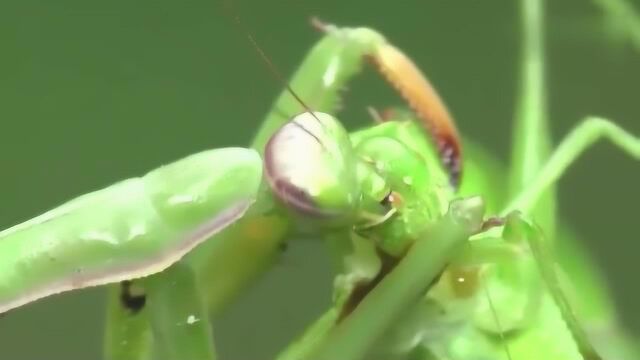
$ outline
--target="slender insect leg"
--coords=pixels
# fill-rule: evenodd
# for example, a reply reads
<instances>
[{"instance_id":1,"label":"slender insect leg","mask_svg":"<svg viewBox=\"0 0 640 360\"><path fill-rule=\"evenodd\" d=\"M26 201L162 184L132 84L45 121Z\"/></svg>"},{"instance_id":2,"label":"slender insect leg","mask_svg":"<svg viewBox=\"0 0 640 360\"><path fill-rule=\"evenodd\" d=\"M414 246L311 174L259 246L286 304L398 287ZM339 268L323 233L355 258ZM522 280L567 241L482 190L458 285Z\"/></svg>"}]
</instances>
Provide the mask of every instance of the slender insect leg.
<instances>
[{"instance_id":1,"label":"slender insect leg","mask_svg":"<svg viewBox=\"0 0 640 360\"><path fill-rule=\"evenodd\" d=\"M104 355L106 360L148 360L152 358L155 347L170 359L178 358L214 360L215 356L207 311L196 288L195 279L191 270L185 264L177 263L165 271L141 280L123 282L118 286L110 286L109 293Z\"/></svg>"},{"instance_id":2,"label":"slender insect leg","mask_svg":"<svg viewBox=\"0 0 640 360\"><path fill-rule=\"evenodd\" d=\"M520 354L533 352L536 346L544 346L548 349L549 359L573 359L596 360L600 359L578 322L563 291L560 287L553 259L550 253L543 246L541 230L527 223L519 213L513 213L506 218L501 237L485 236L472 239L467 247L450 267L449 278L456 297L464 298L464 294L476 291L478 304L473 319L474 326L498 336L509 353ZM471 276L474 268L479 270L477 276Z\"/></svg>"},{"instance_id":3,"label":"slender insect leg","mask_svg":"<svg viewBox=\"0 0 640 360\"><path fill-rule=\"evenodd\" d=\"M383 116L381 114L375 107L371 106L369 106L368 108L367 106L367 111L375 123L379 124L385 122L385 120Z\"/></svg>"},{"instance_id":4,"label":"slender insect leg","mask_svg":"<svg viewBox=\"0 0 640 360\"><path fill-rule=\"evenodd\" d=\"M116 286L109 286L104 347L104 359L109 360L146 360L151 359L153 342L147 311L145 307L146 297L132 287L140 287L129 282Z\"/></svg>"},{"instance_id":5,"label":"slender insect leg","mask_svg":"<svg viewBox=\"0 0 640 360\"><path fill-rule=\"evenodd\" d=\"M535 315L534 309L539 305L541 294L541 283L531 256L521 244L505 241L504 234L497 236L488 236L482 235L472 238L450 266L446 277L454 297L458 299L465 299L476 295L478 304L473 321L476 326L491 333L501 335L517 331L526 327Z\"/></svg>"},{"instance_id":6,"label":"slender insect leg","mask_svg":"<svg viewBox=\"0 0 640 360\"><path fill-rule=\"evenodd\" d=\"M554 264L549 251L545 251L542 242L541 231L526 223L521 218L511 215L503 233L506 245L515 246L525 253L530 251L530 256L517 256L521 259L510 263L523 271L515 271L510 277L501 276L501 266L509 264L500 259L500 251L491 248L491 242L486 241L474 244L476 262L483 258L496 262L496 274L489 277L488 286L493 297L497 299L501 318L505 317L503 309L522 309L523 303L516 307L510 299L517 299L517 293L509 295L509 292L525 292L535 299L542 299L541 308L550 310L540 310L538 316L546 316L551 320L550 313L559 311L571 336L568 344L576 344L581 356L585 359L600 359L584 333L580 327L558 283ZM533 208L541 195L551 185L559 179L570 165L589 147L604 136L635 159L640 159L640 140L610 121L599 118L588 118L571 132L561 143L538 174L521 194L517 196L503 212L505 216L510 214L515 210L526 212ZM542 298L543 290L539 285L546 285L551 296ZM525 275L530 281L519 281L513 274ZM559 344L557 351L563 353L572 350ZM476 321L477 324L489 323L491 317L485 316L486 321ZM535 334L537 330L535 325L527 332ZM542 282L539 281L538 268L542 275ZM518 345L509 345L517 350ZM567 336L567 334L558 334L558 336ZM519 344L526 344L522 340ZM530 266L533 260L534 266ZM530 264L525 265L523 261Z\"/></svg>"},{"instance_id":7,"label":"slender insect leg","mask_svg":"<svg viewBox=\"0 0 640 360\"><path fill-rule=\"evenodd\" d=\"M549 358L575 358L575 354L579 354L581 360L602 360L579 321L560 283L553 255L543 237L542 229L530 223L519 212L514 212L507 216L502 238L485 237L471 242L470 246L456 261L452 266L477 266L488 263L493 263L499 266L516 266L515 271L520 273L520 279L524 280L523 274L528 275L530 280L517 282L511 282L519 277L512 275L508 277L490 275L485 286L491 289L492 296L498 300L496 307L501 309L500 313L501 323L505 320L504 309L518 309L513 301L518 293L541 294L549 294L537 302L535 314L541 320L533 322L523 330L522 334L509 341L509 348L516 353L525 353L533 346L538 346L540 341L546 337L555 337L556 341L548 342L549 352L555 354ZM488 329L485 324L492 320L486 315L485 319L477 316L475 324L486 330L497 332L497 329ZM554 320L558 326L544 326L540 324ZM511 298L498 292L496 297L496 290L512 292ZM533 281L532 276L539 277L542 281ZM621 349L622 354L633 349ZM558 322L556 314L560 315L562 321ZM546 290L533 284L541 284ZM525 265L525 261L535 266Z\"/></svg>"},{"instance_id":8,"label":"slender insect leg","mask_svg":"<svg viewBox=\"0 0 640 360\"><path fill-rule=\"evenodd\" d=\"M538 270L551 298L557 307L575 343L580 354L584 360L602 360L602 358L592 345L585 331L581 325L569 302L567 297L561 287L552 253L547 247L547 243L543 239L542 229L527 222L520 213L515 212L508 216L508 235L509 241L515 241L525 243L530 250Z\"/></svg>"},{"instance_id":9,"label":"slender insect leg","mask_svg":"<svg viewBox=\"0 0 640 360\"><path fill-rule=\"evenodd\" d=\"M536 203L545 190L559 179L570 165L587 149L597 141L603 138L610 140L613 144L635 159L640 161L640 138L628 132L609 120L595 117L591 117L579 124L559 145L539 173L521 193L507 206L501 215L506 215L515 210L527 213Z\"/></svg>"},{"instance_id":10,"label":"slender insect leg","mask_svg":"<svg viewBox=\"0 0 640 360\"><path fill-rule=\"evenodd\" d=\"M213 343L213 337L207 309L204 300L197 288L195 275L192 269L184 263L179 262L162 272L151 276L143 280L144 285L147 292L148 313L157 350L161 351L167 359L193 359L212 360L216 358Z\"/></svg>"},{"instance_id":11,"label":"slender insect leg","mask_svg":"<svg viewBox=\"0 0 640 360\"><path fill-rule=\"evenodd\" d=\"M604 23L605 27L614 41L627 41L635 47L637 51L640 51L640 13L637 11L633 1L619 0L594 0L593 3L600 8L604 15Z\"/></svg>"}]
</instances>

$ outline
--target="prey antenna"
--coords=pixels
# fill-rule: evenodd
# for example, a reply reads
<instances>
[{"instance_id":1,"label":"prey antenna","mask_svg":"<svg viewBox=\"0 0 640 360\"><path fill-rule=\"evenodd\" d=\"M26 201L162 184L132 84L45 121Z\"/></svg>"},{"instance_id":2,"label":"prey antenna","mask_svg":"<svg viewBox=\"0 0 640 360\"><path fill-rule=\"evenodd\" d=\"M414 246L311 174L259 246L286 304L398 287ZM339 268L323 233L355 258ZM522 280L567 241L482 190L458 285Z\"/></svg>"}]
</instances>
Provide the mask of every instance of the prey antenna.
<instances>
[{"instance_id":1,"label":"prey antenna","mask_svg":"<svg viewBox=\"0 0 640 360\"><path fill-rule=\"evenodd\" d=\"M492 316L497 327L499 333L499 337L503 345L503 349L508 360L513 360L513 358L510 350L509 345L506 341L505 334L498 315L498 312L495 306L488 288L486 284L482 282L481 287L488 302L489 307L491 312L491 316ZM482 277L482 274L479 275Z\"/></svg>"}]
</instances>

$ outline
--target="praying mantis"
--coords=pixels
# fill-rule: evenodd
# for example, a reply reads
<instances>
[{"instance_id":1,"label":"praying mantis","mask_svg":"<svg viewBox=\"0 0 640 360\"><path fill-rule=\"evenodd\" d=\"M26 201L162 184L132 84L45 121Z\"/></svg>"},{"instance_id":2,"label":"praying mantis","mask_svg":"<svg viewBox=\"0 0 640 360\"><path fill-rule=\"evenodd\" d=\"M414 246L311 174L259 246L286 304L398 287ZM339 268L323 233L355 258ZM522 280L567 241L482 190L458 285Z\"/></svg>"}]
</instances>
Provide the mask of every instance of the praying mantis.
<instances>
[{"instance_id":1,"label":"praying mantis","mask_svg":"<svg viewBox=\"0 0 640 360\"><path fill-rule=\"evenodd\" d=\"M206 307L201 304L192 304L186 299L172 299L170 291L167 295L167 290L163 286L162 277L166 276L168 279L175 278L180 285L184 287L184 292L197 291L208 287L201 284L190 284L190 280L193 276L190 273L190 269L184 269L179 261L176 266L165 273L161 273L157 277L153 276L143 281L142 285L134 280L132 283L126 283L129 285L115 286L113 289L111 308L114 312L109 316L112 321L111 326L115 326L125 324L129 324L131 329L134 329L131 333L121 334L119 335L126 335L128 339L133 340L137 337L128 335L138 335L142 334L139 338L139 343L144 344L148 342L148 333L144 331L135 331L136 326L144 327L144 323L140 324L137 318L131 316L127 311L132 312L139 306L144 307L138 310L136 317L143 315L151 317L153 319L152 323L154 328L161 329L167 329L167 331L171 331L171 326L162 326L167 324L173 319L163 319L158 314L166 313L171 314L172 312L166 310L174 308L176 304L183 306L189 309L189 314L184 313L182 317L186 323L192 322L192 328L199 329L201 338L205 339L210 337L207 331L206 322L201 320L207 317L199 314L206 314ZM237 174L243 171L247 172L241 176L239 175L235 178L224 180L223 184L231 183L235 185L238 193L233 192L225 193L214 191L221 186L213 182L203 190L210 191L213 199L217 200L212 202L214 205L223 204L226 206L220 206L221 208L230 209L231 215L240 216L237 214L242 214L247 204L237 204L238 207L231 206L227 206L231 201L227 199L234 198L244 200L253 198L250 196L247 197L247 194L255 194L256 199L261 192L270 188L265 186L260 187L258 183L262 180L262 174L257 172L260 169L261 159L253 152L240 149L225 149L224 152L218 152L204 153L198 156L187 158L185 161L190 163L197 164L197 168L205 172L209 170L206 166L203 166L211 161L217 164L224 163L224 160L229 159L236 159L238 158L245 159L237 164L233 163L234 162L229 163L230 170L222 171L222 173L230 173ZM400 204L404 201L417 201L420 199L404 195L402 191L397 194L393 194L393 201L388 195L392 194L387 186L382 186L378 192L372 192L378 196L373 196L368 200L375 199L379 201L371 201L367 206L367 214L371 213L374 216L364 216L356 218L358 222L353 222L353 224L358 224L359 230L358 235L365 238L373 239L380 238L375 241L383 251L396 257L407 249L398 248L398 244L391 244L384 242L390 239L396 239L392 235L398 230L394 228L393 218L395 215L397 220L397 213L390 214L393 209L395 208L401 215L404 211L397 210L402 208ZM247 250L247 246L243 247L237 244L227 246L231 247L227 249L224 248L229 242L220 241L216 243L208 240L197 247L193 249L186 247L179 251L174 248L167 251L165 255L168 255L168 261L166 257L162 257L166 260L161 261L156 259L151 259L150 262L154 265L160 266L161 263L174 263L181 256L187 254L187 263L192 264L195 269L206 269L204 270L200 270L201 273L208 274L213 274L213 281L211 277L206 278L206 281L202 280L204 282L211 282L214 287L218 286L218 288L211 291L220 291L220 287L224 288L221 284L227 284L233 291L233 287L243 282L233 280L235 276L241 277L244 274L254 273L255 269L245 269L241 267L236 271L234 271L234 265L227 262L215 261L208 261L208 253L210 252L221 251L218 247L222 247L222 251L229 251L230 252L238 251L238 252ZM278 113L271 115L278 120L276 121L267 121L267 126L263 127L263 132L259 133L256 148L262 148L261 142L266 142L266 138L273 139L273 135L276 131L278 129L283 132L290 131L298 131L302 128L310 127L320 122L323 126L319 130L322 134L326 136L321 143L328 142L335 145L349 146L344 145L347 141L343 139L347 136L343 131L339 122L335 122L332 118L328 118L321 114L316 114L315 117L309 117L295 118L304 126L292 125L289 123L290 127L293 126L293 129L289 128L281 128L283 122L290 119L283 118L281 113L297 113L306 110L293 100L291 94L287 92L283 96L285 103L276 105L279 111ZM451 168L446 171L441 171L440 166L441 156L438 156L437 152L427 150L429 145L422 145L421 155L422 154L430 158L431 159L425 161L430 165L429 170L433 170L433 173L429 171L429 176L434 176L430 180L435 184L439 184L434 187L439 188L443 191L435 196L435 200L439 200L438 197L442 197L446 200L439 202L437 201L433 202L421 200L420 202L424 202L437 208L431 211L432 214L443 215L448 208L449 200L453 198L453 190L448 190L451 180L452 172ZM159 196L163 196L163 186L167 186L173 188L175 185L177 189L179 181L185 181L189 180L184 178L189 174L185 171L174 171L178 174L163 174L163 172L172 173L172 164L163 169L150 173L148 180L155 178L161 179L161 181L149 180L149 182L143 186L138 182L129 182L121 184L119 189L110 188L113 194L121 194L120 192L122 188L128 189L127 193L132 195L137 194L142 194L147 195L151 190L147 188L148 184L154 184L153 189L158 192ZM268 217L264 218L258 218L261 226L267 226L271 231L270 238L264 240L264 233L257 232L262 241L261 245L268 247L269 250L275 249L285 233L289 228L290 224L288 218L283 216L276 216L273 218ZM317 83L308 84L310 94L308 94L304 86L295 80L299 77L295 76L291 83L292 87L299 96L309 102L313 110L331 112L331 95L336 95L331 93L331 91L327 90L328 95L326 99L328 104L323 104L318 99L324 100L320 95L320 97L312 91L318 88ZM155 334L156 338L162 338L162 336L167 336L164 340L168 343L175 341L177 342L181 340L188 341L198 338L197 334L161 333L161 331ZM8 290L2 294L9 294L11 299L17 299L23 302L31 300L30 298L21 297L20 294L25 295L24 288L21 289L18 285L24 285L28 287L29 283L23 282L16 283L14 282L9 290ZM288 195L284 197L287 199L287 203L292 204L292 208L308 215L309 212L313 213L313 208L309 207L309 203L304 201L297 203L295 202L301 199ZM345 213L345 208L349 210L349 205L340 204L336 205L334 201L335 199L321 197L321 198L313 200L326 201L321 208L332 210L338 213ZM33 222L22 226L28 231L33 231L37 234L45 231L44 227L49 225L56 226L56 219L50 220L46 217L41 219L41 225L35 226ZM393 121L389 121L380 125L382 127L391 128L401 123L404 124L412 130L407 132L410 134L414 134L413 137L417 134L421 134L422 129L415 126L416 122L414 121L407 122ZM609 125L604 125L609 123L602 120L594 119L587 123L584 128L588 130L583 130L577 133L581 134L585 132L589 133L599 126L603 129L617 129ZM140 268L148 269L150 268L144 265L142 259L149 259L148 254L159 250L155 245L160 247L159 240L158 243L153 244L152 249L140 249L142 256L138 258L134 258L133 265L140 265ZM120 278L115 278L104 280L108 282L123 280L129 280L134 279L142 275L147 275L154 270L145 270L150 272L149 273L141 272L137 272L130 269L126 269ZM233 297L223 291L221 295L214 294L214 295L205 296L206 299L208 297L207 301L214 302L219 301L219 305L214 304L210 306L214 309L219 306L223 306L226 302L230 301L226 296ZM182 223L182 221L188 221L189 219L181 219L172 215L167 216L172 219L175 219L178 225L183 225L183 230L189 230L185 232L192 232L197 233L201 228L191 223ZM94 207L104 207L103 211L109 211L108 201L114 201L118 199L112 198L112 193L107 193L99 202L95 203ZM240 220L240 222L246 221L250 222L252 210L260 213L260 207L268 207L271 202L260 201L256 201L257 207L247 208L248 213L247 220ZM370 145L360 145L361 142L366 141L357 137L367 138L366 137L364 132L350 136L354 139L348 139L355 147L362 146L365 150ZM319 138L319 135L315 133L309 134L305 138L304 131L301 135L295 134L290 136L297 140L301 140L305 146L311 146L315 143L309 141L309 136L313 137L312 134ZM125 207L118 203L117 202L114 206L116 213L124 217L129 215L133 218L142 219L141 215L131 214L127 214L125 211ZM20 239L16 237L20 232L21 228L15 228L4 233L4 239ZM139 211L143 214L150 216L152 215L151 210L140 207L138 207L138 202L134 202L131 211ZM224 230L222 235L225 236L224 232L242 231L247 228L243 226L232 225L231 228ZM63 278L70 280L73 278L73 272L69 269L61 269ZM375 159L376 157L381 158L388 154L380 154L377 145L368 150L377 155L375 156L369 155ZM28 276L27 279L32 279L36 281L44 281L48 286L52 281L43 277L37 276ZM256 244L257 241L253 239L249 235L257 233L248 231L244 239L250 244ZM67 209L71 215L82 217L86 215L80 213L77 209L72 207L71 209ZM219 221L213 221L213 224L204 223L201 225L214 225L208 229L216 230L222 226ZM47 265L42 263L44 271L41 270L37 275L44 275L55 268L45 266ZM140 305L141 298L141 294L145 294L145 290L149 301L149 304ZM95 223L90 219L84 219L78 224L82 226L86 223L91 228ZM357 53L359 49L357 46L352 46L347 41L346 49ZM486 350L494 353L497 357L504 356L501 350L496 350L488 346L490 350ZM188 203L189 197L174 198L175 203L180 203L180 199L184 203ZM227 222L230 222L234 219L229 220L225 215L221 217L215 217L216 220L221 220L223 225L227 225L224 221L225 218ZM465 147L465 156L473 157L474 152L467 147ZM81 287L89 284L82 282L82 279L78 280L73 280L80 283L75 285L73 284L70 286ZM291 150L287 151L274 151L274 155L290 154ZM481 322L489 323L494 320L491 315L487 317L485 314L485 319ZM451 147L442 149L440 155L453 151ZM489 212L497 212L501 210L495 208L496 204L492 206L489 206ZM183 236L186 238L197 238L203 241L206 236ZM168 301L166 304L153 301L154 298L164 299ZM124 302L130 307L121 312L120 305ZM28 232L26 233L21 233L26 237L19 240L28 241L23 239L33 239ZM334 30L327 30L328 36L331 37L332 32L338 41L340 37L335 35ZM111 355L118 356L117 351L128 351L131 349L116 349ZM462 178L464 182L470 180L464 180L466 175L467 179L472 178L468 170ZM473 193L474 190L465 189L465 185L463 182L462 186L463 192ZM354 285L353 283L349 284L348 279L342 285L346 285L342 290ZM271 180L275 183L274 176L267 171L267 178ZM94 234L93 238L107 238L110 236L99 236L105 234ZM320 151L317 160L326 160L323 157L324 152ZM368 179L376 177L376 172L374 171L369 174L371 175L364 178ZM360 55L352 56L347 56L348 59L353 59L360 60ZM340 135L337 137L342 137L342 140L333 142L334 138L334 135ZM371 167L366 162L362 165L365 171ZM261 266L259 257L256 261L253 265L257 267ZM111 268L107 268L108 270L117 269L121 269L124 265L120 265ZM343 245L344 247L345 242L340 242L336 239L333 243L337 242L336 246ZM294 163L300 166L309 164L304 161ZM318 61L323 60L311 55L309 59ZM445 123L436 124L437 129L441 129L442 128L437 126L445 126L449 123ZM188 347L185 345L179 345L175 347L179 350ZM79 259L82 261L86 261L89 268L94 264L84 259ZM313 73L310 71L301 69L300 72L304 74ZM78 204L73 204L79 206L79 209L83 209L85 205L81 202ZM212 352L212 350L203 345L204 349L203 352ZM332 131L331 136L322 132L328 129ZM430 141L428 137L426 137L420 141L428 143ZM336 163L329 161L327 166L336 166ZM205 177L198 173L193 174L196 178ZM331 211L327 214L322 214L331 219L332 212ZM535 202L532 200L526 200L526 195L524 200L518 200L521 202L527 203L527 201ZM162 322L163 320L168 322L167 323L153 324L153 321ZM200 193L196 193L191 197L205 196ZM337 153L342 154L347 151L341 148ZM224 196L227 200L214 198L216 196ZM410 156L403 156L399 158L410 160ZM172 234L176 236L168 236L167 239L173 239L179 236ZM631 138L633 141L626 143L637 143L637 139ZM146 351L143 344L140 351L142 353ZM196 341L195 349L199 348L200 343ZM239 165L246 164L252 164L253 165L247 165L245 169ZM387 223L387 215L392 219L391 222ZM109 255L109 259L115 259L118 257ZM3 262L7 266L11 266L11 262ZM385 180L389 181L383 177L382 181L377 181L384 184ZM495 324L484 325L488 327L495 327ZM340 160L340 157L335 157L330 160ZM220 169L211 169L212 174ZM516 222L514 226L525 226ZM107 271L108 275L113 275L113 271ZM168 206L166 211L172 211L172 208ZM114 341L114 343L122 344L122 341ZM408 233L408 230L402 230L401 233ZM311 171L317 168L312 167L307 171ZM93 217L93 213L89 213L87 216ZM492 286L488 285L488 290L492 290ZM551 179L553 182L553 176L544 178ZM418 221L421 228L423 226L422 222ZM407 115L400 113L399 117L405 116ZM126 229L132 231L134 231L133 227ZM75 249L76 244L71 244L74 250ZM237 169L232 168L234 165L238 165ZM366 246L367 244L362 245L358 242L358 246ZM472 161L465 160L465 165L467 162L472 163ZM211 247L215 249L207 250L207 247ZM410 184L400 184L400 187ZM204 189L194 188L194 191ZM124 295L127 301L122 301ZM166 352L171 354L171 348ZM329 71L320 72L324 74L328 73ZM214 267L212 269L207 270L207 267ZM326 69L331 69L331 67L327 65ZM94 200L90 196L87 200ZM393 160L389 160L388 163L393 163ZM345 166L346 170L352 167ZM341 77L335 75L337 80ZM279 188L276 186L271 186L271 188ZM16 258L10 257L7 259L18 259ZM17 293L10 293L10 291L16 291ZM115 331L108 332L113 335ZM461 169L466 169L464 164ZM543 191L544 189L544 184L541 185ZM385 145L384 150L389 149ZM415 166L409 166L409 168L415 168ZM318 177L323 173L317 173ZM514 208L520 208L520 206L514 206ZM98 276L102 279L106 278L102 276ZM630 138L623 136L619 138ZM362 215L365 213L363 212L357 215ZM265 170L271 169L268 166ZM371 258L376 259L377 255ZM517 200L515 205L519 205ZM218 213L214 209L213 213ZM306 224L313 226L313 221L311 224ZM108 239L103 242L108 243ZM347 301L350 296L346 296ZM96 213L97 218L100 214ZM398 237L401 239L406 236ZM264 133L269 135L260 135ZM233 257L224 256L230 258L235 258ZM114 350L115 346L110 349ZM378 41L375 45L379 45ZM345 79L349 78L345 75ZM433 107L429 107L429 109L433 109ZM637 148L637 144L633 146ZM370 162L372 159L366 160ZM287 164L287 160L283 163ZM293 170L297 169L293 166ZM329 167L329 169L333 169L333 167ZM175 175L175 179L171 177ZM373 183L369 185L373 187ZM295 211L293 215L297 215ZM203 220L199 218L195 220ZM296 220L304 220L296 218ZM143 202L141 197L140 202ZM68 227L65 224L65 229ZM24 276L24 273L19 274ZM143 313L148 311L148 314ZM211 354L206 355L211 357ZM375 162L373 166L375 169ZM307 180L314 180L313 178ZM245 181L248 183L241 183ZM215 238L210 240L217 240ZM268 254L270 252L265 250ZM49 275L56 275L52 273ZM200 308L199 312L196 310ZM324 164L322 161L319 163ZM279 125L273 125L274 123ZM570 149L575 147L569 147ZM209 208L207 211L211 211ZM528 209L522 209L526 211ZM436 218L439 216L433 216ZM528 231L522 231L525 233ZM339 239L341 236L337 236ZM43 245L47 245L45 242ZM83 252L81 255L85 255ZM428 284L424 284L426 287ZM168 307L162 307L165 305ZM193 318L189 317L193 315ZM334 194L334 192L329 193ZM387 224L392 224L388 226ZM153 238L158 239L158 237ZM190 252L189 250L194 250ZM438 274L433 274L434 276ZM505 329L500 329L501 331ZM203 340L202 342L207 342ZM127 260L131 259L123 259Z\"/></svg>"}]
</instances>

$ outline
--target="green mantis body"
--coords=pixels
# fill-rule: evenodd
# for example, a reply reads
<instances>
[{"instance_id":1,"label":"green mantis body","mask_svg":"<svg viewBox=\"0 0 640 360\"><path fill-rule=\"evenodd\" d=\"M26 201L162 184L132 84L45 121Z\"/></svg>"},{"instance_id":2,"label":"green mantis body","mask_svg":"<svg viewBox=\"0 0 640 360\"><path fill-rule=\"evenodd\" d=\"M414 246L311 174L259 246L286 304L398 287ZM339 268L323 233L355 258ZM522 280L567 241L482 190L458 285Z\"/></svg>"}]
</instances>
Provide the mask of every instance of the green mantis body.
<instances>
[{"instance_id":1,"label":"green mantis body","mask_svg":"<svg viewBox=\"0 0 640 360\"><path fill-rule=\"evenodd\" d=\"M141 178L126 180L105 189L83 196L27 222L1 232L3 253L12 255L2 262L2 297L0 308L3 312L48 295L89 286L101 285L149 275L164 270L200 243L244 214L255 198L261 178L260 158L254 151L230 148L200 153L153 171ZM241 185L223 192L218 191L230 181ZM212 173L211 168L225 169L221 172Z\"/></svg>"},{"instance_id":2,"label":"green mantis body","mask_svg":"<svg viewBox=\"0 0 640 360\"><path fill-rule=\"evenodd\" d=\"M265 253L274 252L289 222L281 206L276 205L266 187L259 191L256 186L262 167L252 150L224 149L202 153L163 167L139 179L132 179L75 200L28 222L6 230L2 235L3 254L12 258L7 267L2 296L4 312L47 295L93 285L101 285L153 274L175 262L196 245L243 215L251 203L259 199L237 226L224 231L205 245L188 260L203 274L221 274L230 285L243 284L237 279L244 271L210 271L211 267L220 266L226 258L237 259L229 254L243 248L236 243L227 247L236 238L265 243L265 238L274 237ZM327 119L310 135L322 138L322 147L313 161L320 161L313 169L319 175L337 170L336 177L318 185L322 190L317 199L320 211L328 211L330 228L351 229L354 223L362 222L364 228L372 227L369 223L380 222L389 209L379 204L388 196L390 187L388 181L412 181L429 191L428 184L437 184L434 189L439 192L448 192L448 178L439 168L437 156L429 150L428 138L410 121L397 128L393 122L369 134L365 131L356 135L364 145L361 155L379 150L367 143L369 136L375 140L385 134L399 133L399 140L412 140L410 145L431 158L432 174L428 183L426 169L416 175L411 173L418 160L402 142L394 142L399 151L391 158L372 165L369 159L356 165L355 152L344 128L332 118L320 113L304 120L306 127L317 125L318 118ZM327 61L335 61L336 56L347 59L355 57L350 51L364 52L385 39L367 28L353 31L355 42L362 41L362 50L352 46L342 47L342 38L329 36L314 51L328 56L311 55L307 66L327 67ZM398 235L415 237L423 226L417 226L403 220L396 226L384 226L378 237L391 252L402 252L406 245ZM352 67L340 67L334 84L324 89L326 105L320 104L318 108L331 107L337 88L359 69ZM416 199L415 203L429 205L414 212L419 219L436 220L442 213L445 205ZM398 160L406 162L401 169L405 174L394 174L396 179L385 179L373 168ZM225 281L219 282L206 275L206 281L214 284L215 291L225 291ZM203 175L219 164L220 173L212 173L211 180ZM145 247L145 237L156 240L157 247ZM303 133L302 143L313 145L310 137ZM103 208L99 214L86 211L92 208ZM118 303L113 306L126 308L127 304ZM324 150L335 146L337 151L329 152ZM251 263L260 264L260 256ZM23 286L10 286L16 281ZM143 202L147 207L134 206ZM169 240L162 246L162 238ZM77 245L69 249L69 242Z\"/></svg>"},{"instance_id":3,"label":"green mantis body","mask_svg":"<svg viewBox=\"0 0 640 360\"><path fill-rule=\"evenodd\" d=\"M290 85L317 113L305 113L291 120L281 114L297 114L306 110L288 91L281 95L254 142L253 149L220 149L203 152L154 171L141 178L130 180L75 200L36 219L1 233L0 302L3 312L43 296L67 290L151 276L139 281L148 298L149 305L141 310L131 309L121 301L124 287L114 286L109 307L108 355L114 358L144 358L153 344L147 328L152 327L156 346L164 346L168 357L180 357L180 349L190 348L192 358L212 354L205 325L194 335L171 327L172 315L198 313L198 320L220 310L254 276L273 259L280 244L290 235L300 232L324 233L340 260L353 253L356 262L339 269L346 275L336 287L336 306L328 316L339 316L357 284L372 280L382 267L375 250L395 259L402 259L418 240L434 240L424 234L445 215L455 196L484 194L490 213L499 213L506 205L492 189L499 181L497 174L479 170L487 160L473 158L478 154L471 146L466 147L460 191L451 185L455 167L443 160L443 149L415 119L402 115L378 125L348 134L338 120L324 113L334 113L338 100L338 91L360 68L362 59L387 44L383 37L369 29L331 29L310 53ZM553 332L555 341L545 359L581 358L554 305L532 279L535 265L525 260L521 266L503 253L502 233L486 242L478 241L478 247L452 264L425 298L412 305L416 313L427 315L415 326L402 324L394 331L410 333L382 347L396 350L392 356L412 354L421 358L467 358L504 357L504 343L510 346L515 354L526 354L542 346L541 334ZM518 269L510 280L489 273L486 288L517 313L527 304L530 292L544 304L539 314L526 319L515 313L497 327L480 286L472 284L476 269L467 269L468 264L479 265L489 262ZM458 323L462 318L465 322L453 332L445 329L410 346L397 346L432 324ZM199 294L206 305L177 298L162 280L174 278L185 284L183 290ZM513 206L528 212L541 194L525 193ZM429 315L435 306L448 306L447 315L455 314L455 322ZM503 341L494 339L504 331L524 328L524 335ZM364 272L359 261L374 263ZM323 333L331 332L335 318ZM638 149L637 138L629 142ZM131 340L123 346L122 337ZM416 353L428 348L429 354ZM512 304L521 297L526 301ZM181 270L185 263L191 270Z\"/></svg>"}]
</instances>

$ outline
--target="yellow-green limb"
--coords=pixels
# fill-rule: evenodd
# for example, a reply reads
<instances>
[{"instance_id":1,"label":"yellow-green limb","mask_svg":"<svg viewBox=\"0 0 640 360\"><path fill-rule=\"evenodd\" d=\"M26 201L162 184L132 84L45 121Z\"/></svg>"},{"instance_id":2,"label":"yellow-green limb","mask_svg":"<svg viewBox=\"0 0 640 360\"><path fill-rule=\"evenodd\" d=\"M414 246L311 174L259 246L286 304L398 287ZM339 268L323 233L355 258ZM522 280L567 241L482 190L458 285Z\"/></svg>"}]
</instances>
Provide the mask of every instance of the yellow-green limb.
<instances>
[{"instance_id":1,"label":"yellow-green limb","mask_svg":"<svg viewBox=\"0 0 640 360\"><path fill-rule=\"evenodd\" d=\"M152 358L153 342L153 338L149 324L148 313L144 306L146 301L146 296L142 293L131 293L121 285L110 285L108 291L107 310L104 345L104 360L149 360ZM136 306L127 306L128 300L130 305Z\"/></svg>"},{"instance_id":2,"label":"yellow-green limb","mask_svg":"<svg viewBox=\"0 0 640 360\"><path fill-rule=\"evenodd\" d=\"M567 327L573 338L580 354L584 360L602 360L602 358L592 345L584 329L581 325L568 300L560 284L560 281L556 273L555 261L551 251L550 252L542 238L542 230L529 224L521 218L519 214L515 213L509 217L508 224L512 232L520 236L527 242L542 278Z\"/></svg>"},{"instance_id":3,"label":"yellow-green limb","mask_svg":"<svg viewBox=\"0 0 640 360\"><path fill-rule=\"evenodd\" d=\"M619 149L636 160L640 160L640 138L626 131L611 121L596 117L591 117L586 119L570 132L553 153L549 160L529 184L506 208L503 212L503 216L515 210L528 212L533 209L545 192L554 185L572 163L588 148L601 139L607 139Z\"/></svg>"},{"instance_id":4,"label":"yellow-green limb","mask_svg":"<svg viewBox=\"0 0 640 360\"><path fill-rule=\"evenodd\" d=\"M198 290L196 280L192 270L186 263L178 262L163 272L138 280L133 283L124 283L119 286L112 286L110 290L104 353L105 359L110 360L189 359L216 360L212 331L206 304L203 297Z\"/></svg>"},{"instance_id":5,"label":"yellow-green limb","mask_svg":"<svg viewBox=\"0 0 640 360\"><path fill-rule=\"evenodd\" d=\"M147 293L148 312L156 348L156 357L169 360L180 359L214 360L216 358L213 343L213 337L207 309L204 299L197 289L195 276L192 270L188 265L178 262L163 272L144 279L144 286Z\"/></svg>"},{"instance_id":6,"label":"yellow-green limb","mask_svg":"<svg viewBox=\"0 0 640 360\"><path fill-rule=\"evenodd\" d=\"M596 5L601 8L607 18L608 24L614 28L615 34L630 42L636 51L640 52L640 20L639 9L633 6L632 2L624 0L593 0Z\"/></svg>"},{"instance_id":7,"label":"yellow-green limb","mask_svg":"<svg viewBox=\"0 0 640 360\"><path fill-rule=\"evenodd\" d=\"M520 88L515 117L515 126L512 139L512 152L509 178L511 182L510 187L510 198L521 192L527 187L529 182L541 169L551 152L551 139L548 121L545 78L544 25L544 7L543 0L520 0L521 30L521 51ZM531 213L537 221L552 235L555 231L556 206L555 195L555 187L546 188L539 201L533 209Z\"/></svg>"}]
</instances>

